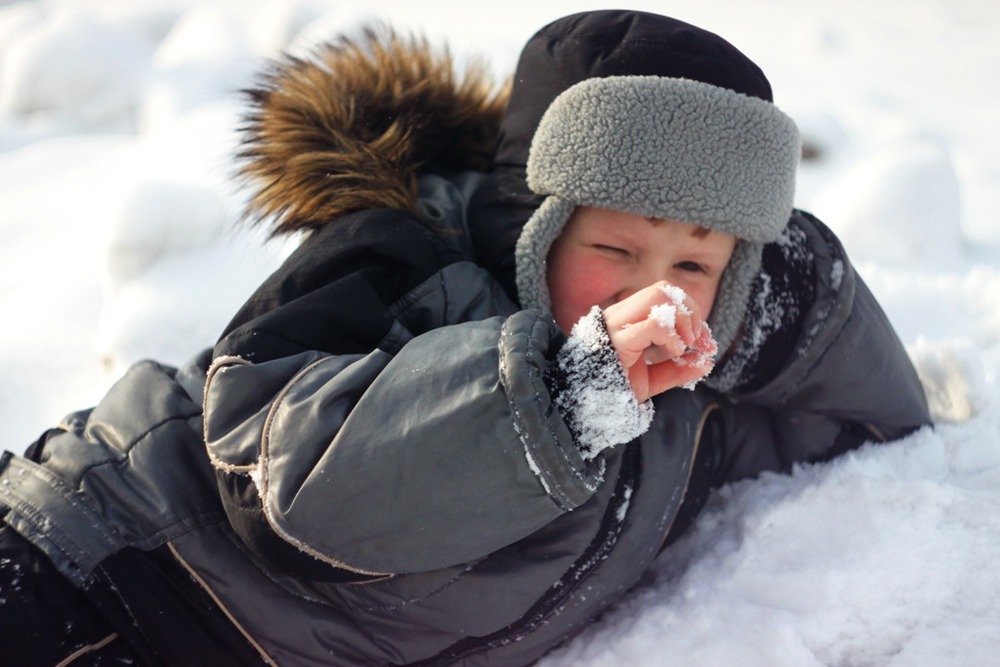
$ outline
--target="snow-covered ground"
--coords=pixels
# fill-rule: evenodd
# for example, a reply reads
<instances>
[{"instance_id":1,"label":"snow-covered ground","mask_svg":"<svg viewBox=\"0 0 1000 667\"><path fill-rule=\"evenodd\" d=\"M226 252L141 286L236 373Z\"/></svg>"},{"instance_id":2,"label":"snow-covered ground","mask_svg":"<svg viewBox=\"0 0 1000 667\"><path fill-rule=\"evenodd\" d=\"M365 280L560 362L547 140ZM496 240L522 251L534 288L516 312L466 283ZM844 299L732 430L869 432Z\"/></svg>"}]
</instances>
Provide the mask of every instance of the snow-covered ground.
<instances>
[{"instance_id":1,"label":"snow-covered ground","mask_svg":"<svg viewBox=\"0 0 1000 667\"><path fill-rule=\"evenodd\" d=\"M717 2L631 2L632 7L670 13L725 35L760 64L773 82L777 103L798 119L812 157L802 166L798 202L834 226L895 325L919 369L940 427L891 445L867 447L833 463L743 483L717 494L691 536L678 544L649 583L578 639L544 661L545 667L588 666L983 666L1000 664L1000 324L1000 135L996 121L1000 92L1000 4L993 0L769 0ZM473 2L370 0L352 5L314 0L67 0L0 2L0 447L18 451L69 410L92 404L129 362L146 355L177 364L213 340L237 306L289 250L235 224L241 198L228 181L238 108L233 91L246 84L266 57L307 45L371 17L448 41L459 58L483 53L499 75L509 70L524 39L550 18L603 5L592 2L510 0L489 6L489 17Z\"/></svg>"}]
</instances>

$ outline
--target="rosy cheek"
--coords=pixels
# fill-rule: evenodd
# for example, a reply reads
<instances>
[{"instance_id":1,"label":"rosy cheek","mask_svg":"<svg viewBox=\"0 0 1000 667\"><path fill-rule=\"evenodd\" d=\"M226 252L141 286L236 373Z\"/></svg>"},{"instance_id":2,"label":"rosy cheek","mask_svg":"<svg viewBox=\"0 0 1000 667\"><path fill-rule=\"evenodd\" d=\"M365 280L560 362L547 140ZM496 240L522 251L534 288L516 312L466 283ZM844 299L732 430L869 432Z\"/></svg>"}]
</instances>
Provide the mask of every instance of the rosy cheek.
<instances>
[{"instance_id":1,"label":"rosy cheek","mask_svg":"<svg viewBox=\"0 0 1000 667\"><path fill-rule=\"evenodd\" d=\"M567 331L595 305L607 306L616 293L614 279L607 270L589 263L580 263L554 280L549 282L554 315L558 323Z\"/></svg>"}]
</instances>

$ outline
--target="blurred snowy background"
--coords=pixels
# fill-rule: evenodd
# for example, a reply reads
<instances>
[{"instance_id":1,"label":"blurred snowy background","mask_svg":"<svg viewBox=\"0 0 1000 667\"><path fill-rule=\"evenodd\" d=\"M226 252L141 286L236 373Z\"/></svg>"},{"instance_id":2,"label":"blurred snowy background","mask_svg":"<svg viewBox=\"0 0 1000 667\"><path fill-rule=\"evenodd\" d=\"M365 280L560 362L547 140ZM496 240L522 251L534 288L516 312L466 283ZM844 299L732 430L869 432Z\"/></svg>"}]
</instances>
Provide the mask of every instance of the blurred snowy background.
<instances>
[{"instance_id":1,"label":"blurred snowy background","mask_svg":"<svg viewBox=\"0 0 1000 667\"><path fill-rule=\"evenodd\" d=\"M646 586L543 664L561 666L996 666L1000 652L1000 281L1000 77L1000 4L994 0L766 0L629 2L629 7L667 13L722 34L762 66L775 88L776 103L798 120L806 143L797 203L834 227L895 325L917 365L940 427L891 445L867 448L833 463L743 483L719 492L691 535L674 547ZM510 72L522 42L539 26L566 13L608 6L593 2L509 0L505 3L281 0L42 0L0 3L0 435L3 448L18 451L68 411L94 403L129 363L146 356L178 364L212 342L240 303L291 248L236 225L242 199L229 180L241 89L270 57L288 49L301 54L322 39L375 18L449 44L458 58L485 55L498 77Z\"/></svg>"}]
</instances>

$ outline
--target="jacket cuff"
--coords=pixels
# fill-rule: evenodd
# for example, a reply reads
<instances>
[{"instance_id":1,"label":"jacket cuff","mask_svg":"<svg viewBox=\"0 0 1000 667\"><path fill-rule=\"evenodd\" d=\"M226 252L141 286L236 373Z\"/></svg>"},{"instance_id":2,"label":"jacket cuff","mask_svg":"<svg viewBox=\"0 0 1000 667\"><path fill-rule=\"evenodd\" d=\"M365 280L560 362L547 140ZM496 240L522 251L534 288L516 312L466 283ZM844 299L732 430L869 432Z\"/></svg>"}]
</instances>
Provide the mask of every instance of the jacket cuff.
<instances>
[{"instance_id":1,"label":"jacket cuff","mask_svg":"<svg viewBox=\"0 0 1000 667\"><path fill-rule=\"evenodd\" d=\"M596 306L575 324L569 338L557 354L554 364L550 364L546 377L556 406L572 434L584 460L590 461L607 448L632 441L649 428L654 412L652 402L639 403L630 385L624 369L610 341L602 311Z\"/></svg>"}]
</instances>

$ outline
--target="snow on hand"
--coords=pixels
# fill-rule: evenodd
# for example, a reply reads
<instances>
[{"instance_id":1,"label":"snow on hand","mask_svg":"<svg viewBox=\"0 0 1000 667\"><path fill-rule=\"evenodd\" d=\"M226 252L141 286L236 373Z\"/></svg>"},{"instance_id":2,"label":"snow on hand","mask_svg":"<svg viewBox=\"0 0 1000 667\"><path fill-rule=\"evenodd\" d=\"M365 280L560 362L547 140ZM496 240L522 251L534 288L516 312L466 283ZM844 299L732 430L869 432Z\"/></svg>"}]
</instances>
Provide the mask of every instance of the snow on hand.
<instances>
[{"instance_id":1,"label":"snow on hand","mask_svg":"<svg viewBox=\"0 0 1000 667\"><path fill-rule=\"evenodd\" d=\"M718 349L717 343L712 336L711 329L707 323L702 321L694 345L688 348L682 356L670 359L662 363L671 363L683 366L693 366L703 371L703 375L683 385L685 389L693 390L702 379L712 370ZM691 312L685 303L687 296L682 288L670 284L659 287L671 302L652 306L649 317L657 321L660 327L675 329L677 313L690 316Z\"/></svg>"},{"instance_id":2,"label":"snow on hand","mask_svg":"<svg viewBox=\"0 0 1000 667\"><path fill-rule=\"evenodd\" d=\"M649 314L649 316L656 320L661 327L667 327L672 328L676 326L676 316L678 312L683 315L690 315L692 311L685 305L686 293L679 287L670 284L660 286L660 290L666 295L670 302L653 306Z\"/></svg>"}]
</instances>

